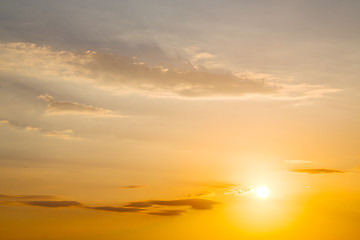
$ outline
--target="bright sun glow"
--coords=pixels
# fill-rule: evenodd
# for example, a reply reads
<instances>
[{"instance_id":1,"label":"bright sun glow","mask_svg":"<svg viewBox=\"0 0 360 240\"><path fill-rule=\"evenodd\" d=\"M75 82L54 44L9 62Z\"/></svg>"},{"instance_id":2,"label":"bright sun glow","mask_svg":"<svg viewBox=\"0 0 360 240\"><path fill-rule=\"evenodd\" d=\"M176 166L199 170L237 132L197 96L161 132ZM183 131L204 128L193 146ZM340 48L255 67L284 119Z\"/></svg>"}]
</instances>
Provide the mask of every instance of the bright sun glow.
<instances>
[{"instance_id":1,"label":"bright sun glow","mask_svg":"<svg viewBox=\"0 0 360 240\"><path fill-rule=\"evenodd\" d=\"M269 195L269 191L267 187L263 186L258 186L260 187L256 188L256 195L260 198L265 198Z\"/></svg>"}]
</instances>

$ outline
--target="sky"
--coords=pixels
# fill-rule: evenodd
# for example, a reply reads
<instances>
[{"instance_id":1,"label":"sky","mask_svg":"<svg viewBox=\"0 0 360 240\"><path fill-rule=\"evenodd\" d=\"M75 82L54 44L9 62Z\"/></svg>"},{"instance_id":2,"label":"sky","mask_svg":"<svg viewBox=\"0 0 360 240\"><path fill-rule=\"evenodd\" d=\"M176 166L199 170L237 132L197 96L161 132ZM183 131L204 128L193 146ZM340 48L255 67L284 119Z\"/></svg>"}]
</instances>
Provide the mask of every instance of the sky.
<instances>
[{"instance_id":1,"label":"sky","mask_svg":"<svg viewBox=\"0 0 360 240\"><path fill-rule=\"evenodd\" d=\"M360 207L360 81L360 2L353 0L319 0L315 1L275 0L203 0L191 1L139 0L105 1L83 0L1 0L0 5L0 230L5 240L126 239L190 239L355 239L359 238ZM261 199L257 190L264 185L270 194Z\"/></svg>"}]
</instances>

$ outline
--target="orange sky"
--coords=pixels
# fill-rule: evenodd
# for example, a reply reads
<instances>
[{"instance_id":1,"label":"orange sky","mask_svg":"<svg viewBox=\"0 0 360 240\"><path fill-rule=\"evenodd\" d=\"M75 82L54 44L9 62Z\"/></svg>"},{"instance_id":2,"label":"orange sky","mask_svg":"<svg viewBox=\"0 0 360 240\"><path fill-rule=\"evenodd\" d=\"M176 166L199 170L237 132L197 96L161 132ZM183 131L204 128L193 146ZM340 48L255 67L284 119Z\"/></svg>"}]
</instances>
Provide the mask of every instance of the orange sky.
<instances>
[{"instance_id":1,"label":"orange sky","mask_svg":"<svg viewBox=\"0 0 360 240\"><path fill-rule=\"evenodd\" d=\"M359 55L360 51L359 16L360 3L350 0L340 1L264 1L160 1L46 1L4 0L0 4L0 229L3 239L55 240L74 239L281 239L359 239L360 209L360 162ZM266 186L270 195L262 199L255 194L258 186Z\"/></svg>"}]
</instances>

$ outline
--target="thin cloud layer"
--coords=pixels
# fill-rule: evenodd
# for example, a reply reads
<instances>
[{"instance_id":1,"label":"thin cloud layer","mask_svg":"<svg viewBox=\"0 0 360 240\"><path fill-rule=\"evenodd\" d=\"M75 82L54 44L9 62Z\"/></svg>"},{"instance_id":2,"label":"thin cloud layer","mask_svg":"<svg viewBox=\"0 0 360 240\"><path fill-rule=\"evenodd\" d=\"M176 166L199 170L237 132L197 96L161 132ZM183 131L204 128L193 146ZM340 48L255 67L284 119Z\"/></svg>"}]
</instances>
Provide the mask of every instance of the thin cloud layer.
<instances>
[{"instance_id":1,"label":"thin cloud layer","mask_svg":"<svg viewBox=\"0 0 360 240\"><path fill-rule=\"evenodd\" d=\"M149 93L155 93L158 95L175 95L185 97L224 97L222 96L234 97L252 93L263 94L271 93L276 91L275 87L265 84L258 79L239 78L231 74L217 74L204 71L182 71L175 69L169 69L159 66L153 67L144 63L110 54L100 53L92 53L92 60L82 67L89 71L92 77L111 85L121 87L128 87Z\"/></svg>"},{"instance_id":2,"label":"thin cloud layer","mask_svg":"<svg viewBox=\"0 0 360 240\"><path fill-rule=\"evenodd\" d=\"M226 195L230 195L239 196L249 193L253 192L253 189L249 187L241 186L239 186L235 184L216 184L218 185L213 185L210 187L215 188L221 190L222 193Z\"/></svg>"},{"instance_id":3,"label":"thin cloud layer","mask_svg":"<svg viewBox=\"0 0 360 240\"><path fill-rule=\"evenodd\" d=\"M111 110L103 109L104 108L95 107L91 105L84 105L79 103L66 101L56 101L54 97L47 94L43 94L45 95L40 95L36 98L49 102L48 106L47 107L47 113L53 115L65 115L69 114L80 115L106 116L107 117L116 116Z\"/></svg>"},{"instance_id":4,"label":"thin cloud layer","mask_svg":"<svg viewBox=\"0 0 360 240\"><path fill-rule=\"evenodd\" d=\"M22 203L33 206L37 206L53 208L66 207L78 207L83 205L79 202L75 201L27 201Z\"/></svg>"},{"instance_id":5,"label":"thin cloud layer","mask_svg":"<svg viewBox=\"0 0 360 240\"><path fill-rule=\"evenodd\" d=\"M48 47L40 47L34 44L22 43L10 43L8 44L0 44L0 71L9 74L14 74L48 81L55 80L59 81L86 82L115 92L133 94L133 93L154 96L193 98L239 98L247 95L266 96L279 100L301 99L312 97L320 97L324 94L338 91L334 89L330 89L323 86L301 85L275 85L267 82L266 78L251 74L213 73L206 69L198 70L182 70L160 66L152 66L136 60L136 58L129 58L107 53L99 53L90 51L84 52L56 51ZM49 113L75 113L108 114L109 110L67 101L55 101L53 97L44 95L39 98L50 102L48 109Z\"/></svg>"},{"instance_id":6,"label":"thin cloud layer","mask_svg":"<svg viewBox=\"0 0 360 240\"><path fill-rule=\"evenodd\" d=\"M9 201L0 201L0 204L12 204L21 203L30 206L54 208L79 207L94 210L122 213L142 213L151 215L164 216L177 216L188 211L190 209L182 209L185 207L196 210L209 210L213 209L213 205L220 204L219 202L203 199L196 199L188 198L190 199L168 200L156 200L133 202L128 203L121 206L88 206L77 201L49 200L43 200L46 199L53 199L58 197L47 195L0 195L0 199L9 199ZM176 208L174 209L166 209L166 207ZM20 201L23 200L30 200L32 201Z\"/></svg>"},{"instance_id":7,"label":"thin cloud layer","mask_svg":"<svg viewBox=\"0 0 360 240\"><path fill-rule=\"evenodd\" d=\"M28 132L32 132L40 134L47 137L52 137L67 140L78 140L79 138L73 136L73 132L71 129L61 130L47 130L37 127L26 125L21 124L7 120L0 120L0 126L3 125L8 126L11 128Z\"/></svg>"},{"instance_id":8,"label":"thin cloud layer","mask_svg":"<svg viewBox=\"0 0 360 240\"><path fill-rule=\"evenodd\" d=\"M315 174L323 174L340 173L345 173L345 172L340 170L334 169L293 169L290 171L297 173Z\"/></svg>"},{"instance_id":9,"label":"thin cloud layer","mask_svg":"<svg viewBox=\"0 0 360 240\"><path fill-rule=\"evenodd\" d=\"M101 206L99 207L87 207L88 209L99 210L115 212L139 212L145 210L141 208L127 208L121 207L105 206Z\"/></svg>"},{"instance_id":10,"label":"thin cloud layer","mask_svg":"<svg viewBox=\"0 0 360 240\"><path fill-rule=\"evenodd\" d=\"M192 208L192 209L201 210L208 210L213 208L213 205L219 204L220 203L215 201L204 199L183 199L179 200L153 200L141 202L133 202L126 205L126 207L150 207L155 205L162 206L188 206Z\"/></svg>"},{"instance_id":11,"label":"thin cloud layer","mask_svg":"<svg viewBox=\"0 0 360 240\"><path fill-rule=\"evenodd\" d=\"M8 195L0 194L0 199L5 199L3 198L8 199L55 199L59 198L57 196L49 195Z\"/></svg>"},{"instance_id":12,"label":"thin cloud layer","mask_svg":"<svg viewBox=\"0 0 360 240\"><path fill-rule=\"evenodd\" d=\"M55 51L47 47L40 47L34 44L20 43L11 43L9 44L0 44L0 52L2 56L0 62L3 66L0 69L1 71L20 74L29 74L37 78L41 77L48 80L51 78L58 79L88 81L100 85L109 87L113 90L129 93L136 93L148 95L163 96L202 97L235 97L242 96L246 94L267 94L276 92L277 88L271 85L265 84L262 79L254 79L243 77L238 77L229 73L218 74L205 71L192 70L188 71L183 71L176 69L170 69L160 66L151 66L138 61L134 58L128 58L106 53L98 53L90 51L78 53L65 51ZM88 110L95 110L80 106L63 103L57 106L54 104L53 108L58 109L66 108ZM47 97L46 100L54 100Z\"/></svg>"},{"instance_id":13,"label":"thin cloud layer","mask_svg":"<svg viewBox=\"0 0 360 240\"><path fill-rule=\"evenodd\" d=\"M146 213L150 215L165 216L177 216L181 215L187 211L185 210L163 210L161 211L156 212L152 212Z\"/></svg>"},{"instance_id":14,"label":"thin cloud layer","mask_svg":"<svg viewBox=\"0 0 360 240\"><path fill-rule=\"evenodd\" d=\"M188 197L191 198L210 198L215 196L216 194L215 192L209 191L204 191L199 193L193 194L189 194Z\"/></svg>"}]
</instances>

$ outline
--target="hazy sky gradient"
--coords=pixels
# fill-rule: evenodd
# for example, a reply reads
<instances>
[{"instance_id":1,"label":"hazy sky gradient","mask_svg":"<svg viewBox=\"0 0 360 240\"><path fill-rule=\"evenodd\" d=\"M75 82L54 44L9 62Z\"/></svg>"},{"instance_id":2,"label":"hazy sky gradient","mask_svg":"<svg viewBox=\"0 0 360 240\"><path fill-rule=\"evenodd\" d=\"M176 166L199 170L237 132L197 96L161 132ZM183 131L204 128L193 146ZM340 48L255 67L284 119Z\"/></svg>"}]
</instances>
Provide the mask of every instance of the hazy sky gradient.
<instances>
[{"instance_id":1,"label":"hazy sky gradient","mask_svg":"<svg viewBox=\"0 0 360 240\"><path fill-rule=\"evenodd\" d=\"M355 239L360 237L357 229L360 221L360 153L359 149L360 133L359 81L360 71L360 2L347 0L291 1L214 1L136 1L48 1L2 0L0 4L0 230L7 239L175 239L304 239ZM270 189L269 199L257 199L253 189L264 184Z\"/></svg>"}]
</instances>

